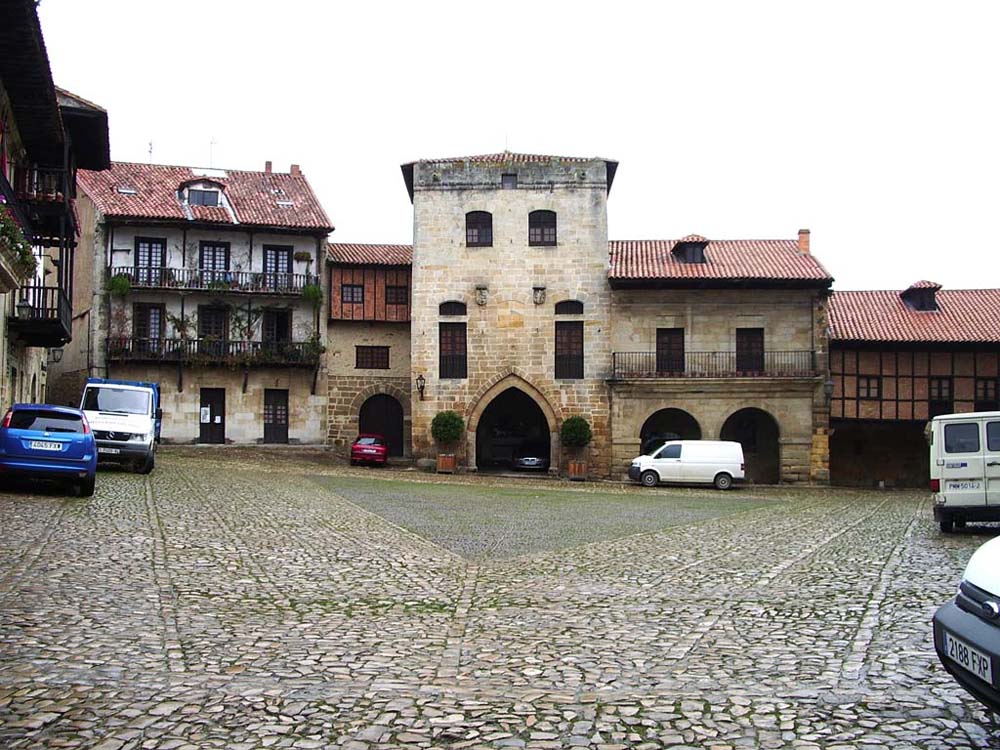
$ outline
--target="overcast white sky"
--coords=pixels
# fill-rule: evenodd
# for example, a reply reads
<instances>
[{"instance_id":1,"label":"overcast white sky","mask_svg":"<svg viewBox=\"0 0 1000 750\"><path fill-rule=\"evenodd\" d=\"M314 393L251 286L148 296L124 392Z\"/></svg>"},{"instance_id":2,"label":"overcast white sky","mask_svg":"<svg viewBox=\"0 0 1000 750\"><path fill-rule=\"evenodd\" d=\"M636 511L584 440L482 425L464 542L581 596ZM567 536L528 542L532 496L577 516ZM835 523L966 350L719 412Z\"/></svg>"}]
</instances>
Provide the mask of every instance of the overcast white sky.
<instances>
[{"instance_id":1,"label":"overcast white sky","mask_svg":"<svg viewBox=\"0 0 1000 750\"><path fill-rule=\"evenodd\" d=\"M998 101L1000 2L769 2L564 2L353 2L218 0L42 0L40 15L56 83L108 109L113 159L147 162L150 140L153 162L259 170L269 158L279 170L300 163L335 225L335 241L410 243L412 212L398 165L406 161L504 150L612 158L621 163L608 204L611 239L674 238L695 232L711 238L793 238L800 226L812 229L812 248L843 289L900 288L925 277L951 288L1000 287L1000 247L995 219L1000 201L1000 105Z\"/></svg>"}]
</instances>

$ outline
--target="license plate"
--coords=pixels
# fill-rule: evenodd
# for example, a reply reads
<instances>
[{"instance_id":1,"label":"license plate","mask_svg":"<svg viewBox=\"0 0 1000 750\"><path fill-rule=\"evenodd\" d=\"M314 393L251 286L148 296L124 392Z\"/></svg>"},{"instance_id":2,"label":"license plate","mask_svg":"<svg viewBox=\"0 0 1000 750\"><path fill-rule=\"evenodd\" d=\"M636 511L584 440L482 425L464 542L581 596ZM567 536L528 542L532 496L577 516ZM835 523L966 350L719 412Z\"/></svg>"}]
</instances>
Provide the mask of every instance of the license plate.
<instances>
[{"instance_id":1,"label":"license plate","mask_svg":"<svg viewBox=\"0 0 1000 750\"><path fill-rule=\"evenodd\" d=\"M115 455L120 454L120 449L115 448L99 447L98 449L98 453L105 454L111 454Z\"/></svg>"},{"instance_id":2,"label":"license plate","mask_svg":"<svg viewBox=\"0 0 1000 750\"><path fill-rule=\"evenodd\" d=\"M992 666L990 657L946 632L944 634L945 652L950 659L985 682L992 684Z\"/></svg>"},{"instance_id":3,"label":"license plate","mask_svg":"<svg viewBox=\"0 0 1000 750\"><path fill-rule=\"evenodd\" d=\"M363 449L362 453L369 454L376 454L378 450L372 449Z\"/></svg>"},{"instance_id":4,"label":"license plate","mask_svg":"<svg viewBox=\"0 0 1000 750\"><path fill-rule=\"evenodd\" d=\"M955 481L946 483L946 491L973 491L982 490L982 481Z\"/></svg>"},{"instance_id":5,"label":"license plate","mask_svg":"<svg viewBox=\"0 0 1000 750\"><path fill-rule=\"evenodd\" d=\"M56 451L62 451L62 444L58 442L40 441L31 440L30 443L30 448L35 450Z\"/></svg>"}]
</instances>

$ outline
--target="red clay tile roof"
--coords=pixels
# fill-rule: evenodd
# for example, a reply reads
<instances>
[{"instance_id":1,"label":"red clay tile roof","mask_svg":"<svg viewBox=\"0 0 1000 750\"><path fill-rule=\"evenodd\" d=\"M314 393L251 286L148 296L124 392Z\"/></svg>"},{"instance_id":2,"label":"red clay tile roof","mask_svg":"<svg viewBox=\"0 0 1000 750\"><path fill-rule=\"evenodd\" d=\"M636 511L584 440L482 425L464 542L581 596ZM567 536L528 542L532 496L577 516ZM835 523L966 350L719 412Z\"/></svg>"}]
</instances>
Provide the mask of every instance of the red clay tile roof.
<instances>
[{"instance_id":1,"label":"red clay tile roof","mask_svg":"<svg viewBox=\"0 0 1000 750\"><path fill-rule=\"evenodd\" d=\"M191 168L189 167L113 162L107 171L78 170L79 185L92 199L105 217L185 221L192 220L216 223L275 227L330 232L333 226L303 174L273 173ZM177 190L184 183L200 179L221 184L233 213L222 207L183 206L177 198ZM136 194L123 194L119 189L132 189ZM290 201L292 205L280 205L279 201ZM190 219L186 209L192 209Z\"/></svg>"},{"instance_id":2,"label":"red clay tile roof","mask_svg":"<svg viewBox=\"0 0 1000 750\"><path fill-rule=\"evenodd\" d=\"M797 240L709 240L705 250L706 263L683 263L670 252L680 240L609 241L610 267L609 278L613 281L733 281L802 282L826 286L832 282L832 277L813 255L800 252ZM703 241L689 238L682 241Z\"/></svg>"},{"instance_id":3,"label":"red clay tile roof","mask_svg":"<svg viewBox=\"0 0 1000 750\"><path fill-rule=\"evenodd\" d=\"M942 288L941 285L932 281L923 280L912 283L908 289L933 289L938 290Z\"/></svg>"},{"instance_id":4,"label":"red clay tile roof","mask_svg":"<svg viewBox=\"0 0 1000 750\"><path fill-rule=\"evenodd\" d=\"M338 243L328 243L328 257L333 263L359 265L386 265L399 266L412 264L412 246L407 245Z\"/></svg>"},{"instance_id":5,"label":"red clay tile roof","mask_svg":"<svg viewBox=\"0 0 1000 750\"><path fill-rule=\"evenodd\" d=\"M506 151L497 153L445 158L420 159L413 163L437 164L462 161L477 163L499 164L510 163L546 163L552 161L584 162L597 161L614 161L598 157L572 157L548 155L518 153Z\"/></svg>"},{"instance_id":6,"label":"red clay tile roof","mask_svg":"<svg viewBox=\"0 0 1000 750\"><path fill-rule=\"evenodd\" d=\"M838 341L941 343L1000 343L1000 289L942 290L935 293L938 310L917 311L905 304L900 291L856 291L834 292L829 300L829 315L832 340Z\"/></svg>"}]
</instances>

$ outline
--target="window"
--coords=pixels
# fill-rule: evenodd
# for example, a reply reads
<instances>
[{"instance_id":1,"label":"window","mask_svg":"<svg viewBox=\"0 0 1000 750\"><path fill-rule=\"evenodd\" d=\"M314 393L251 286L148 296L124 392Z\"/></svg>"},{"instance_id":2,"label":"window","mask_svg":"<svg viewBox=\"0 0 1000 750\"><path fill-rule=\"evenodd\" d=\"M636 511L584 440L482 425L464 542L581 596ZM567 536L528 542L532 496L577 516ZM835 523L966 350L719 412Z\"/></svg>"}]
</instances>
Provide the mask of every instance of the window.
<instances>
[{"instance_id":1,"label":"window","mask_svg":"<svg viewBox=\"0 0 1000 750\"><path fill-rule=\"evenodd\" d=\"M199 353L215 356L222 356L226 351L226 341L228 337L229 322L228 317L228 309L223 307L198 306L198 334L199 338L198 347Z\"/></svg>"},{"instance_id":2,"label":"window","mask_svg":"<svg viewBox=\"0 0 1000 750\"><path fill-rule=\"evenodd\" d=\"M945 425L945 452L950 453L969 453L978 452L980 447L979 427L978 423L959 423Z\"/></svg>"},{"instance_id":3,"label":"window","mask_svg":"<svg viewBox=\"0 0 1000 750\"><path fill-rule=\"evenodd\" d=\"M1000 451L1000 422L988 422L986 425L987 447L989 451L994 452Z\"/></svg>"},{"instance_id":4,"label":"window","mask_svg":"<svg viewBox=\"0 0 1000 750\"><path fill-rule=\"evenodd\" d=\"M291 341L291 311L283 309L267 309L263 311L261 331L262 341L266 344L274 344L287 343Z\"/></svg>"},{"instance_id":5,"label":"window","mask_svg":"<svg viewBox=\"0 0 1000 750\"><path fill-rule=\"evenodd\" d=\"M214 207L219 205L219 191L215 190L209 190L192 188L188 190L188 204L193 205L210 206Z\"/></svg>"},{"instance_id":6,"label":"window","mask_svg":"<svg viewBox=\"0 0 1000 750\"><path fill-rule=\"evenodd\" d=\"M560 379L580 379L584 377L584 330L582 321L558 321L555 325L555 378Z\"/></svg>"},{"instance_id":7,"label":"window","mask_svg":"<svg viewBox=\"0 0 1000 750\"><path fill-rule=\"evenodd\" d=\"M555 308L555 315L572 314L583 314L584 310L584 306L582 302L573 300L567 300L556 303Z\"/></svg>"},{"instance_id":8,"label":"window","mask_svg":"<svg viewBox=\"0 0 1000 750\"><path fill-rule=\"evenodd\" d=\"M736 371L741 372L760 372L764 370L764 328L736 328Z\"/></svg>"},{"instance_id":9,"label":"window","mask_svg":"<svg viewBox=\"0 0 1000 750\"><path fill-rule=\"evenodd\" d=\"M857 396L859 399L872 400L876 400L880 398L880 377L876 376L859 376L857 380Z\"/></svg>"},{"instance_id":10,"label":"window","mask_svg":"<svg viewBox=\"0 0 1000 750\"><path fill-rule=\"evenodd\" d=\"M492 214L482 211L474 211L466 214L466 244L470 247L489 247L493 245L492 230Z\"/></svg>"},{"instance_id":11,"label":"window","mask_svg":"<svg viewBox=\"0 0 1000 750\"><path fill-rule=\"evenodd\" d=\"M467 377L466 323L439 323L439 370L441 379L458 379Z\"/></svg>"},{"instance_id":12,"label":"window","mask_svg":"<svg viewBox=\"0 0 1000 750\"><path fill-rule=\"evenodd\" d=\"M264 275L263 280L265 289L274 290L283 289L290 286L292 270L293 248L289 246L275 246L265 245L263 249Z\"/></svg>"},{"instance_id":13,"label":"window","mask_svg":"<svg viewBox=\"0 0 1000 750\"><path fill-rule=\"evenodd\" d=\"M160 343L164 335L164 325L165 319L164 306L159 304L150 304L138 303L133 306L133 347L136 352L160 352Z\"/></svg>"},{"instance_id":14,"label":"window","mask_svg":"<svg viewBox=\"0 0 1000 750\"><path fill-rule=\"evenodd\" d=\"M356 369L389 369L389 346L356 346Z\"/></svg>"},{"instance_id":15,"label":"window","mask_svg":"<svg viewBox=\"0 0 1000 750\"><path fill-rule=\"evenodd\" d=\"M208 284L215 282L224 282L230 280L229 268L230 258L230 243L206 242L202 241L200 245L199 256L199 266L203 283Z\"/></svg>"},{"instance_id":16,"label":"window","mask_svg":"<svg viewBox=\"0 0 1000 750\"><path fill-rule=\"evenodd\" d=\"M10 429L57 433L84 433L82 418L71 414L63 414L42 410L19 409L11 412Z\"/></svg>"},{"instance_id":17,"label":"window","mask_svg":"<svg viewBox=\"0 0 1000 750\"><path fill-rule=\"evenodd\" d=\"M364 303L364 288L362 285L350 284L342 284L341 290L342 302L345 303Z\"/></svg>"},{"instance_id":18,"label":"window","mask_svg":"<svg viewBox=\"0 0 1000 750\"><path fill-rule=\"evenodd\" d=\"M467 308L464 302L452 301L448 301L443 303L439 307L439 314L443 316L461 316L467 314Z\"/></svg>"},{"instance_id":19,"label":"window","mask_svg":"<svg viewBox=\"0 0 1000 750\"><path fill-rule=\"evenodd\" d=\"M162 281L163 270L166 264L166 240L162 238L148 238L136 237L135 242L135 273L136 283L140 285L159 285Z\"/></svg>"},{"instance_id":20,"label":"window","mask_svg":"<svg viewBox=\"0 0 1000 750\"><path fill-rule=\"evenodd\" d=\"M705 250L705 244L698 242L679 242L672 251L675 258L682 263L706 263Z\"/></svg>"},{"instance_id":21,"label":"window","mask_svg":"<svg viewBox=\"0 0 1000 750\"><path fill-rule=\"evenodd\" d=\"M518 183L517 180L517 174L502 174L501 179L501 185L502 189L515 189Z\"/></svg>"},{"instance_id":22,"label":"window","mask_svg":"<svg viewBox=\"0 0 1000 750\"><path fill-rule=\"evenodd\" d=\"M932 417L953 412L952 379L949 377L931 377L929 380L929 416Z\"/></svg>"},{"instance_id":23,"label":"window","mask_svg":"<svg viewBox=\"0 0 1000 750\"><path fill-rule=\"evenodd\" d=\"M682 446L679 444L665 445L657 457L662 459L671 458L681 458Z\"/></svg>"},{"instance_id":24,"label":"window","mask_svg":"<svg viewBox=\"0 0 1000 750\"><path fill-rule=\"evenodd\" d=\"M684 328L657 328L656 333L656 373L676 373L683 372L685 368L685 353Z\"/></svg>"},{"instance_id":25,"label":"window","mask_svg":"<svg viewBox=\"0 0 1000 750\"><path fill-rule=\"evenodd\" d=\"M548 210L536 210L529 213L529 246L556 246L557 228L556 213Z\"/></svg>"},{"instance_id":26,"label":"window","mask_svg":"<svg viewBox=\"0 0 1000 750\"><path fill-rule=\"evenodd\" d=\"M977 378L975 385L975 398L974 411L993 411L1000 410L1000 400L998 400L998 381L993 378Z\"/></svg>"},{"instance_id":27,"label":"window","mask_svg":"<svg viewBox=\"0 0 1000 750\"><path fill-rule=\"evenodd\" d=\"M408 302L408 290L406 286L394 285L386 286L386 304L393 305L406 305Z\"/></svg>"}]
</instances>

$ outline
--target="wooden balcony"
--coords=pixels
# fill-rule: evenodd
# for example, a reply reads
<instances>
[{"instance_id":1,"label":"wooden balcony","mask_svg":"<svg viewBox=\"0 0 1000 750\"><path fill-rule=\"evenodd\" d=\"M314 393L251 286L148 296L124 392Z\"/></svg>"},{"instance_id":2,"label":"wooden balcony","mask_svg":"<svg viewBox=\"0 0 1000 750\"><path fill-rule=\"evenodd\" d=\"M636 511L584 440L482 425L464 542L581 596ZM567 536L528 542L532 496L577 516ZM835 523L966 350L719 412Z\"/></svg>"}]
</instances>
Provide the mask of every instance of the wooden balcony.
<instances>
[{"instance_id":1,"label":"wooden balcony","mask_svg":"<svg viewBox=\"0 0 1000 750\"><path fill-rule=\"evenodd\" d=\"M649 351L643 352L613 352L613 380L684 378L725 378L748 377L791 378L811 378L820 375L815 353L811 351L770 351L750 353L724 352L698 352L672 353Z\"/></svg>"},{"instance_id":2,"label":"wooden balcony","mask_svg":"<svg viewBox=\"0 0 1000 750\"><path fill-rule=\"evenodd\" d=\"M67 169L35 167L27 173L23 182L16 187L16 195L30 217L34 244L50 247L58 247L75 244L76 227L71 205L75 187L71 174Z\"/></svg>"},{"instance_id":3,"label":"wooden balcony","mask_svg":"<svg viewBox=\"0 0 1000 750\"><path fill-rule=\"evenodd\" d=\"M8 319L9 331L27 346L38 347L60 347L71 339L71 307L69 299L64 290L59 287L34 284L21 287L14 296L13 317Z\"/></svg>"},{"instance_id":4,"label":"wooden balcony","mask_svg":"<svg viewBox=\"0 0 1000 750\"><path fill-rule=\"evenodd\" d=\"M265 366L296 367L312 368L318 365L323 348L319 343L312 341L301 342L225 340L210 338L162 338L108 337L107 342L107 358L109 362L128 363L177 363L200 366L256 367Z\"/></svg>"},{"instance_id":5,"label":"wooden balcony","mask_svg":"<svg viewBox=\"0 0 1000 750\"><path fill-rule=\"evenodd\" d=\"M318 276L310 274L278 273L241 271L213 271L197 269L165 267L116 266L110 269L110 277L123 276L128 279L133 289L198 291L279 296L299 296L307 285L319 285Z\"/></svg>"}]
</instances>

